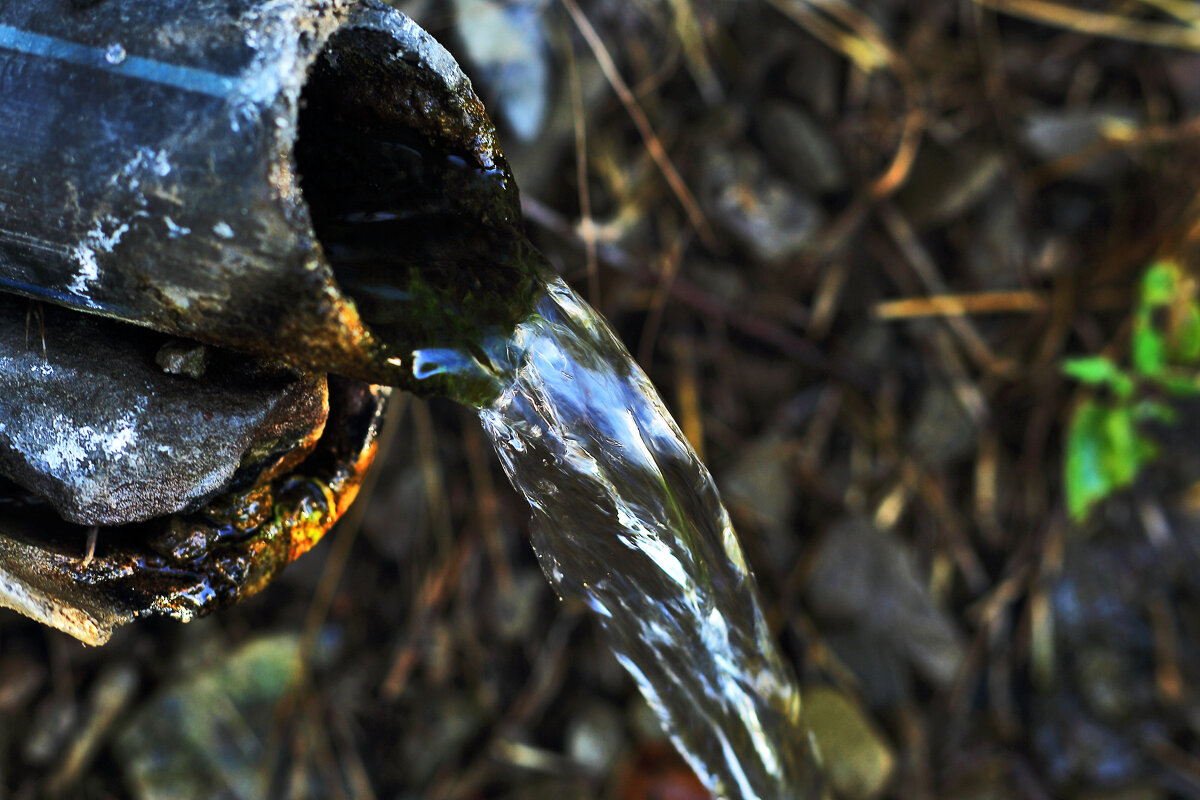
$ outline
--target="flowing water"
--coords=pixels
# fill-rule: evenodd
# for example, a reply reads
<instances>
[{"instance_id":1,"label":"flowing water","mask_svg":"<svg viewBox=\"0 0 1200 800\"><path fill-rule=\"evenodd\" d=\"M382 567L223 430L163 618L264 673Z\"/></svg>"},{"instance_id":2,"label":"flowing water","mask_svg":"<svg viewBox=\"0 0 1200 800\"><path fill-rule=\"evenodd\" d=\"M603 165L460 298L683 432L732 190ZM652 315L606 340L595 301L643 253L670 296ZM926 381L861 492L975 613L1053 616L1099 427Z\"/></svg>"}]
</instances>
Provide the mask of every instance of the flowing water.
<instances>
[{"instance_id":1,"label":"flowing water","mask_svg":"<svg viewBox=\"0 0 1200 800\"><path fill-rule=\"evenodd\" d=\"M800 695L768 632L750 572L709 473L687 443L652 386L599 315L556 278L496 359L500 360L503 392L479 415L512 482L534 509L533 545L544 571L561 596L582 599L600 621L617 656L659 716L675 744L716 797L771 800L817 798L817 772L801 715Z\"/></svg>"},{"instance_id":2,"label":"flowing water","mask_svg":"<svg viewBox=\"0 0 1200 800\"><path fill-rule=\"evenodd\" d=\"M382 344L396 343L395 364L429 389L476 406L512 482L534 509L533 544L547 576L562 597L580 598L594 611L619 659L659 715L674 742L715 795L730 800L803 800L819 796L811 746L801 719L800 696L768 633L751 576L710 476L678 430L650 383L600 317L556 278L539 294L544 264L523 236L516 187L501 157L484 169L473 155L391 120L369 86L361 92L343 91L350 59L321 56L306 85L296 157L315 229L339 281ZM491 334L523 316L511 337ZM413 342L442 342L445 346L411 350Z\"/></svg>"}]
</instances>

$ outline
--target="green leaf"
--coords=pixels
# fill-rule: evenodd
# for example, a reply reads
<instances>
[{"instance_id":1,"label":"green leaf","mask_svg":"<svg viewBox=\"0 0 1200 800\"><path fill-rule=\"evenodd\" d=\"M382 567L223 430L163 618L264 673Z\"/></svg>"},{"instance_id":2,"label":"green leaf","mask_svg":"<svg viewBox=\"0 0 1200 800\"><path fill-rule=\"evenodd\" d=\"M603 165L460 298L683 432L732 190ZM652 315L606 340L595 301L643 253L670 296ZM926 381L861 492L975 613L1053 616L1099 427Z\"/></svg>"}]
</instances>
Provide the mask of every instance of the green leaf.
<instances>
[{"instance_id":1,"label":"green leaf","mask_svg":"<svg viewBox=\"0 0 1200 800\"><path fill-rule=\"evenodd\" d=\"M1180 397L1190 397L1200 395L1200 375L1193 373L1183 373L1176 371L1169 371L1152 379L1154 383L1169 394Z\"/></svg>"},{"instance_id":2,"label":"green leaf","mask_svg":"<svg viewBox=\"0 0 1200 800\"><path fill-rule=\"evenodd\" d=\"M1077 522L1084 521L1093 506L1109 494L1113 488L1105 469L1103 453L1105 445L1104 424L1106 409L1089 400L1083 402L1075 409L1068 428L1064 478L1068 511L1071 518Z\"/></svg>"},{"instance_id":3,"label":"green leaf","mask_svg":"<svg viewBox=\"0 0 1200 800\"><path fill-rule=\"evenodd\" d=\"M1182 271L1177 263L1169 261L1162 261L1151 264L1147 269L1142 279L1140 307L1150 309L1169 305L1175 297L1179 286L1182 281Z\"/></svg>"},{"instance_id":4,"label":"green leaf","mask_svg":"<svg viewBox=\"0 0 1200 800\"><path fill-rule=\"evenodd\" d=\"M1127 408L1107 409L1102 422L1102 434L1104 441L1102 452L1102 466L1106 479L1114 489L1131 483L1138 467L1136 456L1138 450L1136 425L1131 408Z\"/></svg>"},{"instance_id":5,"label":"green leaf","mask_svg":"<svg viewBox=\"0 0 1200 800\"><path fill-rule=\"evenodd\" d=\"M1065 361L1062 367L1063 373L1087 385L1096 386L1107 386L1121 398L1128 398L1133 394L1134 382L1118 366L1105 356L1090 356Z\"/></svg>"},{"instance_id":6,"label":"green leaf","mask_svg":"<svg viewBox=\"0 0 1200 800\"><path fill-rule=\"evenodd\" d=\"M1094 506L1116 491L1132 484L1143 467L1157 456L1158 448L1154 442L1138 430L1135 412L1131 406L1106 407L1088 399L1077 407L1069 424L1064 475L1069 515L1077 522L1083 522Z\"/></svg>"},{"instance_id":7,"label":"green leaf","mask_svg":"<svg viewBox=\"0 0 1200 800\"><path fill-rule=\"evenodd\" d=\"M1146 377L1157 377L1167 366L1167 344L1163 335L1153 327L1152 312L1150 308L1141 308L1135 316L1131 345L1131 354L1135 371Z\"/></svg>"},{"instance_id":8,"label":"green leaf","mask_svg":"<svg viewBox=\"0 0 1200 800\"><path fill-rule=\"evenodd\" d=\"M1186 305L1173 331L1171 357L1174 362L1183 365L1195 365L1200 359L1200 308L1195 301L1191 300Z\"/></svg>"},{"instance_id":9,"label":"green leaf","mask_svg":"<svg viewBox=\"0 0 1200 800\"><path fill-rule=\"evenodd\" d=\"M1130 342L1131 369L1126 370L1104 355L1069 360L1063 363L1063 372L1086 385L1111 389L1112 396L1107 403L1090 398L1077 406L1068 425L1064 474L1068 510L1073 520L1082 522L1097 503L1134 482L1144 466L1158 456L1159 446L1138 427L1147 422L1172 424L1178 415L1162 395L1178 397L1200 396L1200 303L1195 296L1195 283L1178 263L1166 260L1151 263L1143 274Z\"/></svg>"}]
</instances>

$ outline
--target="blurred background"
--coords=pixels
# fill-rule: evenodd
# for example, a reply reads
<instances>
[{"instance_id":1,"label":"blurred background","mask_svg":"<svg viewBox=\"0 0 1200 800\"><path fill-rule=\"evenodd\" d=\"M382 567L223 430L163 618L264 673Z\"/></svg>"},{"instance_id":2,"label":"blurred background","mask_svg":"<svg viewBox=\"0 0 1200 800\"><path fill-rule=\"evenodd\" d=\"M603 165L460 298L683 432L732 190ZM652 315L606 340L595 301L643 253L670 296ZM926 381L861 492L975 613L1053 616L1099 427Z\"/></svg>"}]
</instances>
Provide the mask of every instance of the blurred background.
<instances>
[{"instance_id":1,"label":"blurred background","mask_svg":"<svg viewBox=\"0 0 1200 800\"><path fill-rule=\"evenodd\" d=\"M1151 378L1129 343L1157 325L1172 342L1194 314L1193 246L1200 227L1200 6L1181 0L589 0L396 0L460 59L496 121L522 191L527 230L559 270L614 323L715 475L757 576L772 628L798 675L834 788L842 798L1157 800L1200 797L1200 535L1200 409L1186 390ZM686 800L705 797L581 608L554 598L526 542L528 512L502 475L471 411L403 396L393 403L380 460L360 503L329 535L257 598L195 623L139 622L95 650L6 612L0 613L0 798L353 798ZM1180 265L1165 302L1148 306L1143 275L1156 258ZM1092 356L1133 377L1133 399L1113 380L1067 363ZM1067 490L1089 493L1083 508L1068 504Z\"/></svg>"}]
</instances>

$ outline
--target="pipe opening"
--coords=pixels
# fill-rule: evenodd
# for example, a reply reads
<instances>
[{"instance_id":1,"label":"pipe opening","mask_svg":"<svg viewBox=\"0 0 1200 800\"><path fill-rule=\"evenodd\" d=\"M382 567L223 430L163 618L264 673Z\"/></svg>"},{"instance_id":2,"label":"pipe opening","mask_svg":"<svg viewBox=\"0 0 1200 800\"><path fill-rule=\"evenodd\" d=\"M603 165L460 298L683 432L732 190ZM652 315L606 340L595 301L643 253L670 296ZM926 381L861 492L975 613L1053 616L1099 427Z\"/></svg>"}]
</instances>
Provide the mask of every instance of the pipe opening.
<instances>
[{"instance_id":1,"label":"pipe opening","mask_svg":"<svg viewBox=\"0 0 1200 800\"><path fill-rule=\"evenodd\" d=\"M383 31L353 28L337 32L310 70L302 95L295 157L302 190L316 234L341 289L353 301L366 324L381 342L404 356L409 348L455 344L476 339L484 326L513 324L527 290L519 288L528 271L516 186L501 156L490 160L481 143L491 141L492 127L470 91L452 92L441 75L397 55L398 43Z\"/></svg>"}]
</instances>

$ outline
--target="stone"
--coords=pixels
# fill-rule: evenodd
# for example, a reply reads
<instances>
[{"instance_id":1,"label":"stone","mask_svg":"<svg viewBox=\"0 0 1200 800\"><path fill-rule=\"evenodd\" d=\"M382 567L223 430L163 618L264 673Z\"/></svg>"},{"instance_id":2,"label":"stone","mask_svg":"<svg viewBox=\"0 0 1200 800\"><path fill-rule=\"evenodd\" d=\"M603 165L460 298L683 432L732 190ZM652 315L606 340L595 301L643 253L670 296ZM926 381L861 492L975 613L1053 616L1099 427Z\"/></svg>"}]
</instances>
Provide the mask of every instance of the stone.
<instances>
[{"instance_id":1,"label":"stone","mask_svg":"<svg viewBox=\"0 0 1200 800\"><path fill-rule=\"evenodd\" d=\"M841 155L830 135L829 128L821 124L804 110L792 104L780 101L767 101L758 115L764 146L772 161L782 173L802 188L819 193L837 192L847 188L848 179Z\"/></svg>"},{"instance_id":2,"label":"stone","mask_svg":"<svg viewBox=\"0 0 1200 800\"><path fill-rule=\"evenodd\" d=\"M708 155L703 191L712 218L760 262L775 263L798 255L815 244L824 219L821 209L811 196L777 175L775 170L757 152L747 148L740 148L731 152L714 147Z\"/></svg>"},{"instance_id":3,"label":"stone","mask_svg":"<svg viewBox=\"0 0 1200 800\"><path fill-rule=\"evenodd\" d=\"M224 351L212 351L204 378L165 373L155 361L165 336L118 322L50 307L44 307L46 350L28 341L25 300L3 295L0 299L0 474L51 503L66 520L83 525L114 526L196 508L227 486L243 466L245 480L252 481L290 457L283 455L299 445L316 443L329 409L325 377L267 365Z\"/></svg>"},{"instance_id":4,"label":"stone","mask_svg":"<svg viewBox=\"0 0 1200 800\"><path fill-rule=\"evenodd\" d=\"M143 703L115 738L114 753L126 776L131 796L140 800L169 800L199 797L230 797L245 798L266 796L262 766L270 756L271 724L280 699L299 685L303 672L299 638L293 634L277 634L249 641L213 664L184 677ZM299 777L307 777L307 770L299 769Z\"/></svg>"},{"instance_id":5,"label":"stone","mask_svg":"<svg viewBox=\"0 0 1200 800\"><path fill-rule=\"evenodd\" d=\"M919 229L933 228L960 218L981 204L1004 177L1004 159L1001 151L990 143L964 138L947 147L931 142L922 145L912 169L911 176L897 196L897 202L907 218Z\"/></svg>"},{"instance_id":6,"label":"stone","mask_svg":"<svg viewBox=\"0 0 1200 800\"><path fill-rule=\"evenodd\" d=\"M1101 143L1108 137L1124 137L1136 132L1140 124L1139 115L1132 107L1115 106L1093 107L1085 109L1048 109L1031 112L1024 119L1021 132L1021 143L1037 157L1047 161L1073 156ZM1074 178L1090 183L1107 183L1129 170L1131 163L1124 154L1117 152L1101 153L1082 164L1071 173Z\"/></svg>"},{"instance_id":7,"label":"stone","mask_svg":"<svg viewBox=\"0 0 1200 800\"><path fill-rule=\"evenodd\" d=\"M886 787L895 768L896 757L875 724L855 700L831 687L813 686L803 691L805 716L821 753L825 772L839 796L855 800L866 800L880 794Z\"/></svg>"},{"instance_id":8,"label":"stone","mask_svg":"<svg viewBox=\"0 0 1200 800\"><path fill-rule=\"evenodd\" d=\"M947 613L935 603L921 574L912 547L888 531L876 529L868 520L851 516L834 523L825 535L806 593L809 605L818 619L844 633L859 631L875 639L878 648L886 647L903 656L926 680L939 687L946 688L955 680L965 655L966 647L962 636Z\"/></svg>"},{"instance_id":9,"label":"stone","mask_svg":"<svg viewBox=\"0 0 1200 800\"><path fill-rule=\"evenodd\" d=\"M931 383L923 392L914 422L908 434L912 450L920 461L934 467L943 467L953 462L963 460L971 454L978 439L978 427L950 387L943 383Z\"/></svg>"},{"instance_id":10,"label":"stone","mask_svg":"<svg viewBox=\"0 0 1200 800\"><path fill-rule=\"evenodd\" d=\"M208 347L195 341L172 339L161 346L155 356L156 363L167 373L177 375L185 375L198 380L204 377L208 363Z\"/></svg>"}]
</instances>

